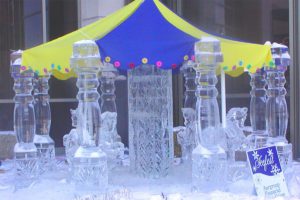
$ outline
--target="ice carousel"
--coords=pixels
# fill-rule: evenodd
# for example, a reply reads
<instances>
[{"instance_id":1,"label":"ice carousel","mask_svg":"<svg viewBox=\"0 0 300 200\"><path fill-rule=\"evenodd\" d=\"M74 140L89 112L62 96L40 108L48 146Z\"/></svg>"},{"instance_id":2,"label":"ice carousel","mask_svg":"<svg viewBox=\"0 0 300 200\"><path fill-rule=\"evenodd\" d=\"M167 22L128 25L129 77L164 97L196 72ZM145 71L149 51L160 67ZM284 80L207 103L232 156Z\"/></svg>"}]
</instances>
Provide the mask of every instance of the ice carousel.
<instances>
[{"instance_id":1,"label":"ice carousel","mask_svg":"<svg viewBox=\"0 0 300 200\"><path fill-rule=\"evenodd\" d=\"M127 6L110 15L76 31L44 44L23 51L19 50L11 54L11 76L14 80L15 101L14 116L14 132L17 142L13 147L14 159L2 161L0 168L0 199L22 199L119 200L152 199L171 200L194 199L261 199L268 198L285 199L300 199L300 164L293 161L292 146L286 138L288 119L288 112L285 96L285 71L289 68L290 58L287 46L275 43L267 42L263 45L246 43L227 39L201 30L188 23L168 9L158 0L135 0ZM55 155L55 141L50 137L51 115L49 88L48 82L51 77L63 80L76 77L78 107L70 112L73 129L63 137L65 155ZM235 77L247 72L250 76L251 94L250 106L244 107L226 108L225 74ZM173 127L173 110L172 77L174 73L181 73L185 81L184 105L182 109L185 126ZM118 111L115 98L128 98L128 118L128 148L123 144L116 127ZM125 79L128 84L128 96L115 97L115 81ZM219 74L221 78L221 92L216 89ZM219 109L217 98L219 91L221 95L221 109ZM251 126L243 125L247 117L250 117ZM51 119L64 120L57 116ZM99 84L101 90L100 95L98 91Z\"/></svg>"}]
</instances>

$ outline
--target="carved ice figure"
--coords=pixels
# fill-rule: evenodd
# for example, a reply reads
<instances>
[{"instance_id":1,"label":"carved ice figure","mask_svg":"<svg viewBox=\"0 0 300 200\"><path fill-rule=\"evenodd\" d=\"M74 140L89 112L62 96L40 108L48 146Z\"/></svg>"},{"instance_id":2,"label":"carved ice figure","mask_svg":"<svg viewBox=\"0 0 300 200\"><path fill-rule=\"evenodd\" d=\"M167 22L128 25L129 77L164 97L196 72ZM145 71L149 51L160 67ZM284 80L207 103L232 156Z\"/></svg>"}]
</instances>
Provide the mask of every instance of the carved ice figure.
<instances>
[{"instance_id":1,"label":"carved ice figure","mask_svg":"<svg viewBox=\"0 0 300 200\"><path fill-rule=\"evenodd\" d=\"M199 142L198 136L196 134L196 120L195 122L196 117L196 113L194 109L192 108L182 108L183 115L185 120L184 124L185 126L185 128L180 131L177 135L178 143L181 145L182 157L183 160L187 160L191 159L192 152L193 150Z\"/></svg>"},{"instance_id":2,"label":"carved ice figure","mask_svg":"<svg viewBox=\"0 0 300 200\"><path fill-rule=\"evenodd\" d=\"M73 158L75 153L79 146L79 139L78 134L76 129L77 125L77 109L73 110L72 108L70 111L71 112L72 126L75 127L67 134L63 136L63 144L65 147L66 158L69 165L70 163L71 165L72 158Z\"/></svg>"},{"instance_id":3,"label":"carved ice figure","mask_svg":"<svg viewBox=\"0 0 300 200\"><path fill-rule=\"evenodd\" d=\"M244 125L244 123L247 117L247 113L248 109L245 107L241 108L231 108L227 114L226 118L227 122L227 126L224 130L226 135L227 141L227 148L229 152L229 160L234 161L235 159L235 151L244 149L246 144L245 145L246 138L243 131Z\"/></svg>"},{"instance_id":4,"label":"carved ice figure","mask_svg":"<svg viewBox=\"0 0 300 200\"><path fill-rule=\"evenodd\" d=\"M226 137L227 141L228 157L228 177L227 175L228 181L234 182L241 179L244 179L250 174L248 168L245 155L245 151L248 145L246 138L243 131L245 127L244 128L244 123L247 117L247 113L248 109L245 107L241 108L231 108L227 114L226 118L227 122L227 126L224 130ZM237 151L240 151L239 155L243 157L237 158L235 156Z\"/></svg>"},{"instance_id":5,"label":"carved ice figure","mask_svg":"<svg viewBox=\"0 0 300 200\"><path fill-rule=\"evenodd\" d=\"M116 127L117 121L117 113L115 112L107 112L109 111L102 113L101 116L100 143L103 151L107 154L110 167L110 168L114 168L117 163L120 162L124 154L124 145L121 141L121 137L118 135Z\"/></svg>"},{"instance_id":6,"label":"carved ice figure","mask_svg":"<svg viewBox=\"0 0 300 200\"><path fill-rule=\"evenodd\" d=\"M105 112L101 114L101 122L102 122L100 138L101 143L113 143L116 141L120 141L120 137L117 132L116 128L117 118L117 113L115 112Z\"/></svg>"}]
</instances>

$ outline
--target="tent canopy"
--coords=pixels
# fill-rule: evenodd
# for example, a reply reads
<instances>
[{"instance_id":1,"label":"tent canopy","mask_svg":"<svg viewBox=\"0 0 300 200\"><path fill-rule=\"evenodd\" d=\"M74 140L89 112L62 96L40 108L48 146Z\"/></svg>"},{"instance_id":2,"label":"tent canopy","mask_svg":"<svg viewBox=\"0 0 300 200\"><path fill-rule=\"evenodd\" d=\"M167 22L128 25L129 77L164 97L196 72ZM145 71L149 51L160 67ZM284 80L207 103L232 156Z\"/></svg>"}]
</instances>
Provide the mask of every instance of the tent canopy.
<instances>
[{"instance_id":1,"label":"tent canopy","mask_svg":"<svg viewBox=\"0 0 300 200\"><path fill-rule=\"evenodd\" d=\"M22 58L22 70L33 69L38 75L42 75L51 70L53 75L59 79L66 79L75 76L70 67L70 58L72 54L72 46L74 42L86 39L94 40L98 45L100 52L102 61L111 63L117 68L121 70L128 70L143 64L152 64L164 69L178 69L185 60L194 59L194 43L199 40L202 36L211 36L215 37L221 41L221 47L224 57L224 61L220 66L228 74L232 76L237 76L244 72L245 69L250 72L254 72L265 65L272 65L272 60L270 46L240 42L226 39L209 34L191 25L175 14L158 0L136 0L114 13L85 27L49 42L24 51Z\"/></svg>"}]
</instances>

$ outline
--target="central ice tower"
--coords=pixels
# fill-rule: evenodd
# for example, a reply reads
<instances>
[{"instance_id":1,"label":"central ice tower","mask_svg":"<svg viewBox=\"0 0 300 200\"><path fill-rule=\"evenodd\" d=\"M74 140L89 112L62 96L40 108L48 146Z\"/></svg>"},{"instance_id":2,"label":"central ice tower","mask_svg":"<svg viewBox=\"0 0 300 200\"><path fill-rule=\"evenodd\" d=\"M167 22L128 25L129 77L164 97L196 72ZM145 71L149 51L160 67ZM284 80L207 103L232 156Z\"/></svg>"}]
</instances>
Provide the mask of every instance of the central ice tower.
<instances>
[{"instance_id":1,"label":"central ice tower","mask_svg":"<svg viewBox=\"0 0 300 200\"><path fill-rule=\"evenodd\" d=\"M167 175L173 159L173 133L172 135L173 121L172 82L172 74L171 70L163 70L151 65L142 65L133 70L128 71L128 94L129 116L129 140L130 162L132 170L142 176L150 178L158 178Z\"/></svg>"}]
</instances>

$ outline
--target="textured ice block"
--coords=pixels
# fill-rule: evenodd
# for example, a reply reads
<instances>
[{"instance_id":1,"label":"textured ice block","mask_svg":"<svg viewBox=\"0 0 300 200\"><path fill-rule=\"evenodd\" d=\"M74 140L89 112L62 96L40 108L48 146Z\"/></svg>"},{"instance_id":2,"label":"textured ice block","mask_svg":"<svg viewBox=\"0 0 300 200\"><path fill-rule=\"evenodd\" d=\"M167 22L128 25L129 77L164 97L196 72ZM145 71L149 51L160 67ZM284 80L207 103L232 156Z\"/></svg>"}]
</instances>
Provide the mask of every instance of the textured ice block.
<instances>
[{"instance_id":1,"label":"textured ice block","mask_svg":"<svg viewBox=\"0 0 300 200\"><path fill-rule=\"evenodd\" d=\"M0 160L3 159L12 159L14 155L14 146L16 143L16 136L14 132L12 131L0 131Z\"/></svg>"}]
</instances>

